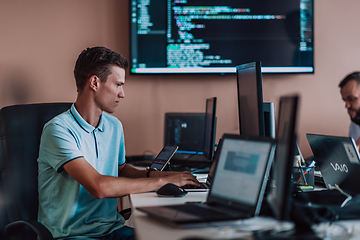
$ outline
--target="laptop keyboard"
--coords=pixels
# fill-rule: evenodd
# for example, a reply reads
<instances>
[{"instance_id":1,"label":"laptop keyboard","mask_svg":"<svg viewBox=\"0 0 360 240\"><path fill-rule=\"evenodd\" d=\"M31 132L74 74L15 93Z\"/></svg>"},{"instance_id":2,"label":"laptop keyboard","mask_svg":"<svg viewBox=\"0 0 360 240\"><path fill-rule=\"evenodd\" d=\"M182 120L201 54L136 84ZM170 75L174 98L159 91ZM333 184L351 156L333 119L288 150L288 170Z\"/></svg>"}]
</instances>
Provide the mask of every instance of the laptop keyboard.
<instances>
[{"instance_id":1,"label":"laptop keyboard","mask_svg":"<svg viewBox=\"0 0 360 240\"><path fill-rule=\"evenodd\" d=\"M208 185L205 183L200 183L200 186L199 187L194 185L184 185L182 188L186 190L187 189L209 189Z\"/></svg>"},{"instance_id":2,"label":"laptop keyboard","mask_svg":"<svg viewBox=\"0 0 360 240\"><path fill-rule=\"evenodd\" d=\"M183 204L185 205L168 206L168 208L183 212L188 214L200 216L207 218L210 218L216 216L216 218L222 217L227 217L230 215L217 210L204 206L206 205L203 206L191 204Z\"/></svg>"}]
</instances>

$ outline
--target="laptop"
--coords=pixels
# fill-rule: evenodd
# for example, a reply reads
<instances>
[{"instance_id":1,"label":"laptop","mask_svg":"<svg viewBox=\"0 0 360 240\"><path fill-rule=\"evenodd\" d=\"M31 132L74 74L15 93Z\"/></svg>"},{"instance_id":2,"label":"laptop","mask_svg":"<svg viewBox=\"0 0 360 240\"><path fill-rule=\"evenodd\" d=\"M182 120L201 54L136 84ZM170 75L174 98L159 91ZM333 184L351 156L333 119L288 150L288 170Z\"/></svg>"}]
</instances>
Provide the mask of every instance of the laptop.
<instances>
[{"instance_id":1,"label":"laptop","mask_svg":"<svg viewBox=\"0 0 360 240\"><path fill-rule=\"evenodd\" d=\"M321 172L325 184L328 189L332 189L337 185L347 193L356 194L360 193L359 187L357 186L360 179L360 157L355 142L351 137L331 136L327 135L311 134L306 134L306 135L314 156L315 161Z\"/></svg>"},{"instance_id":2,"label":"laptop","mask_svg":"<svg viewBox=\"0 0 360 240\"><path fill-rule=\"evenodd\" d=\"M194 185L186 185L181 188L185 189L188 192L195 192L208 191L211 187L211 185L213 181L215 170L219 156L219 152L221 151L222 143L222 139L220 139L216 150L214 154L213 160L207 177L206 182L201 182L199 187L198 187Z\"/></svg>"},{"instance_id":3,"label":"laptop","mask_svg":"<svg viewBox=\"0 0 360 240\"><path fill-rule=\"evenodd\" d=\"M190 203L175 205L139 207L138 210L146 213L151 217L164 223L184 228L206 226L207 223L212 222L224 221L250 218L259 214L262 203L269 173L273 158L275 146L275 140L270 138L251 136L224 134L222 138L222 144L215 170L213 182L205 203Z\"/></svg>"}]
</instances>

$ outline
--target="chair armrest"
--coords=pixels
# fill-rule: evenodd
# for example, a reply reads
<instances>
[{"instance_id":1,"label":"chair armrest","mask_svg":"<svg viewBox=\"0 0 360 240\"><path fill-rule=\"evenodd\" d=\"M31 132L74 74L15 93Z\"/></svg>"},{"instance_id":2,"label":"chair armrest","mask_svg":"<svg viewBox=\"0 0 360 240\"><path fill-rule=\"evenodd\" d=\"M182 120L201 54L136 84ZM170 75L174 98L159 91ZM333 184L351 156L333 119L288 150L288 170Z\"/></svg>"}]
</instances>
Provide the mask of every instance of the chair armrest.
<instances>
[{"instance_id":1,"label":"chair armrest","mask_svg":"<svg viewBox=\"0 0 360 240\"><path fill-rule=\"evenodd\" d=\"M131 206L129 194L125 196L121 197L117 199L118 201L118 212L122 215L125 220L128 220L131 214Z\"/></svg>"},{"instance_id":2,"label":"chair armrest","mask_svg":"<svg viewBox=\"0 0 360 240\"><path fill-rule=\"evenodd\" d=\"M131 208L126 208L128 209L124 209L119 212L123 217L126 221L127 220L130 218L131 214L132 213Z\"/></svg>"},{"instance_id":3,"label":"chair armrest","mask_svg":"<svg viewBox=\"0 0 360 240\"><path fill-rule=\"evenodd\" d=\"M13 222L5 226L5 235L10 235L16 232L21 232L21 231L24 227L28 227L30 229L38 236L40 240L54 240L54 239L51 233L45 226L38 222L34 220L21 220L19 221Z\"/></svg>"}]
</instances>

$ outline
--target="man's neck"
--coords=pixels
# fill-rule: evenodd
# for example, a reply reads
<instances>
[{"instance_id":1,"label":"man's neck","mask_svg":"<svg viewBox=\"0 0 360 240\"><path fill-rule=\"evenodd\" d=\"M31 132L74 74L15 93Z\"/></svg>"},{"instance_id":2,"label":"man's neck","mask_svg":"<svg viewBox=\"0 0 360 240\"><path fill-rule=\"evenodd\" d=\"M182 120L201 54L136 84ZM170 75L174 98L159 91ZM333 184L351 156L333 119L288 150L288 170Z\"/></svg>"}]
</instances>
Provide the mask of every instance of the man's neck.
<instances>
[{"instance_id":1,"label":"man's neck","mask_svg":"<svg viewBox=\"0 0 360 240\"><path fill-rule=\"evenodd\" d=\"M100 121L100 119L102 112L99 108L97 108L95 104L89 98L81 97L79 94L75 103L75 107L78 112L86 122L95 127L97 127Z\"/></svg>"}]
</instances>

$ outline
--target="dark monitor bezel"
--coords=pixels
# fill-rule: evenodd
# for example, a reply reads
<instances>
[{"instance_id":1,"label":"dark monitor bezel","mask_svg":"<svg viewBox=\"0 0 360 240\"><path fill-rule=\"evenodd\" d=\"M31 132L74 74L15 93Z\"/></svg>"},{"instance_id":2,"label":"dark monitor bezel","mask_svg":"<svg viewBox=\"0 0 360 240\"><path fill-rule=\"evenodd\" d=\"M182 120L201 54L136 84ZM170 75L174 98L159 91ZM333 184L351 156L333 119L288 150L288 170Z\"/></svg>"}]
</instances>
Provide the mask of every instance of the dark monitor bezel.
<instances>
[{"instance_id":1,"label":"dark monitor bezel","mask_svg":"<svg viewBox=\"0 0 360 240\"><path fill-rule=\"evenodd\" d=\"M287 221L290 220L290 215L292 203L292 174L294 154L296 143L296 117L299 98L296 94L292 96L284 96L280 98L277 134L276 132L277 144L273 165L271 179L274 185L271 189L267 199L270 206L276 219L283 221Z\"/></svg>"},{"instance_id":2,"label":"dark monitor bezel","mask_svg":"<svg viewBox=\"0 0 360 240\"><path fill-rule=\"evenodd\" d=\"M276 123L275 114L275 103L271 102L263 102L264 120L264 122L265 136L270 137L275 139L276 137Z\"/></svg>"},{"instance_id":3,"label":"dark monitor bezel","mask_svg":"<svg viewBox=\"0 0 360 240\"><path fill-rule=\"evenodd\" d=\"M243 135L261 136L265 136L265 124L263 108L263 100L262 83L261 62L251 62L240 65L236 66L237 90L238 110L239 124L240 134ZM246 109L241 108L242 95L241 88L246 84L241 77L241 73L245 71L252 70L250 69L255 69L252 73L255 80L255 89L252 89L252 93L250 93L252 100L257 101L257 115L254 119L251 115L250 117L251 121L258 121L258 129L255 130L244 126L245 122L242 123L242 115L249 119L249 114Z\"/></svg>"},{"instance_id":4,"label":"dark monitor bezel","mask_svg":"<svg viewBox=\"0 0 360 240\"><path fill-rule=\"evenodd\" d=\"M216 136L216 115L217 97L214 97L206 99L205 124L204 133L204 143L203 154L206 159L210 161L212 161L214 156L215 140ZM209 119L208 115L210 115ZM210 128L207 127L210 126Z\"/></svg>"}]
</instances>

